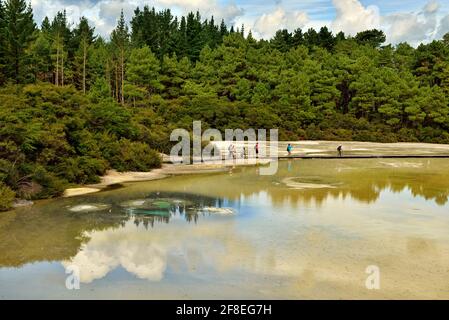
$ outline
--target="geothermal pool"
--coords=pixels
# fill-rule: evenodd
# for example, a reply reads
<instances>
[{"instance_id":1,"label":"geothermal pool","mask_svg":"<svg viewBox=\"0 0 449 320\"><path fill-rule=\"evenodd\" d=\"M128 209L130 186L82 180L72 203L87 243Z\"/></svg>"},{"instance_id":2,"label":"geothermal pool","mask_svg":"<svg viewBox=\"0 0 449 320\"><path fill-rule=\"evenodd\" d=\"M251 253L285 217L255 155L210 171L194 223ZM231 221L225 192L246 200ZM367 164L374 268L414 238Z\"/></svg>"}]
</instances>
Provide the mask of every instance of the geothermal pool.
<instances>
[{"instance_id":1,"label":"geothermal pool","mask_svg":"<svg viewBox=\"0 0 449 320\"><path fill-rule=\"evenodd\" d=\"M121 188L78 197L39 201L34 206L0 214L0 298L125 299L253 299L396 298L449 298L449 161L444 159L415 159L393 160L383 159L343 160L302 160L280 161L277 175L260 176L257 167L235 168L226 173L205 174L178 176L162 180L126 184ZM79 289L68 290L66 283L75 269L79 271ZM376 270L376 287L366 286L372 270Z\"/></svg>"}]
</instances>

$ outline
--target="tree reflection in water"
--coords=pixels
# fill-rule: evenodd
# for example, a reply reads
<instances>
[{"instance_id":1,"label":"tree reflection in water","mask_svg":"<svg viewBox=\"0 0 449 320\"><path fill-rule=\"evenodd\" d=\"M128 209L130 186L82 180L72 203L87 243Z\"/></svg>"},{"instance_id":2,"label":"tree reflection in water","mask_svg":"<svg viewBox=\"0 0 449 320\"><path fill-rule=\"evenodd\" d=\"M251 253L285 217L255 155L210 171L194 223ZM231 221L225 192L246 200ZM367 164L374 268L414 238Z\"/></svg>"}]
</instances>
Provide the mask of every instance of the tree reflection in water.
<instances>
[{"instance_id":1,"label":"tree reflection in water","mask_svg":"<svg viewBox=\"0 0 449 320\"><path fill-rule=\"evenodd\" d=\"M413 197L421 197L442 206L447 204L449 193L449 163L442 159L426 160L421 159L402 161L374 160L296 161L279 163L279 172L274 176L259 176L257 168L251 167L234 170L232 175L217 174L176 177L169 179L129 185L124 188L81 197L51 200L38 203L34 206L0 214L0 267L17 266L36 261L55 261L68 260L79 252L80 248L89 241L89 234L95 231L122 229L129 220L137 226L142 225L147 229L153 228L158 224L166 224L177 218L195 224L203 217L211 214L203 209L209 207L233 207L238 209L247 198L254 196L260 206L277 213L287 206L294 209L301 206L317 207L324 206L329 198L349 199L372 205L378 200L384 190L393 195L408 189ZM150 200L159 200L168 204L159 203L158 214L142 211L130 211L130 206L123 206L124 202L137 199ZM96 212L69 212L71 207L93 202L107 204L110 209ZM310 188L298 188L298 183L327 185L332 187ZM284 183L287 177L296 183L296 188ZM343 202L350 207L352 202Z\"/></svg>"}]
</instances>

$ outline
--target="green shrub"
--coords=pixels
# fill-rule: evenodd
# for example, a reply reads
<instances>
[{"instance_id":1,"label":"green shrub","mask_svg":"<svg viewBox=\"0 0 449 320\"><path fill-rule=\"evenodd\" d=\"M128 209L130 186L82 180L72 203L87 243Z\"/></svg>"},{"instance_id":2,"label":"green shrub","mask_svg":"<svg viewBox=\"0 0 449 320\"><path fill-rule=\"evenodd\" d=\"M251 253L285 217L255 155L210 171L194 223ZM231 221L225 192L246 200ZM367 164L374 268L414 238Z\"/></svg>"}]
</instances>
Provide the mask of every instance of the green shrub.
<instances>
[{"instance_id":1,"label":"green shrub","mask_svg":"<svg viewBox=\"0 0 449 320\"><path fill-rule=\"evenodd\" d=\"M35 193L29 196L34 199L49 198L62 195L67 185L67 181L58 177L54 173L48 172L44 167L38 166L35 170L32 178L34 182L38 184L41 188Z\"/></svg>"},{"instance_id":2,"label":"green shrub","mask_svg":"<svg viewBox=\"0 0 449 320\"><path fill-rule=\"evenodd\" d=\"M110 101L103 101L100 103L92 106L88 109L87 118L92 129L96 131L103 131L110 132L119 137L121 136L128 137L132 136L135 132L136 128L131 123L131 114L126 109L114 102Z\"/></svg>"},{"instance_id":3,"label":"green shrub","mask_svg":"<svg viewBox=\"0 0 449 320\"><path fill-rule=\"evenodd\" d=\"M121 140L110 145L108 152L110 156L109 160L111 167L119 171L148 171L154 168L160 167L162 162L160 155L146 144L139 142L135 142L125 139L121 139Z\"/></svg>"},{"instance_id":4,"label":"green shrub","mask_svg":"<svg viewBox=\"0 0 449 320\"><path fill-rule=\"evenodd\" d=\"M15 192L1 182L0 183L0 211L3 211L11 209L12 207L13 202L15 198Z\"/></svg>"},{"instance_id":5,"label":"green shrub","mask_svg":"<svg viewBox=\"0 0 449 320\"><path fill-rule=\"evenodd\" d=\"M107 161L100 159L93 158L85 156L80 157L72 158L67 158L64 162L59 164L56 168L56 172L58 176L64 178L69 182L82 184L91 183L97 183L100 181L99 176L104 174L108 166Z\"/></svg>"}]
</instances>

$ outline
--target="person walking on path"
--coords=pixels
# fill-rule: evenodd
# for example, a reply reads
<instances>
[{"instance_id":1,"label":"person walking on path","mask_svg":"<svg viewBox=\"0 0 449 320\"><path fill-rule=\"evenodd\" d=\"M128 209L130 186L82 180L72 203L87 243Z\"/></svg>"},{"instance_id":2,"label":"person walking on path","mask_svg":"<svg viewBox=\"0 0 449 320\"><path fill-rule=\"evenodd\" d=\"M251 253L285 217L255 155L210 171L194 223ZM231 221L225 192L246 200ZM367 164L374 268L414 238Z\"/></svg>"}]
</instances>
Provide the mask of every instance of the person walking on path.
<instances>
[{"instance_id":1,"label":"person walking on path","mask_svg":"<svg viewBox=\"0 0 449 320\"><path fill-rule=\"evenodd\" d=\"M231 143L228 148L229 154L229 156L233 159L235 159L235 148L234 144Z\"/></svg>"},{"instance_id":2,"label":"person walking on path","mask_svg":"<svg viewBox=\"0 0 449 320\"><path fill-rule=\"evenodd\" d=\"M337 147L338 155L340 157L342 157L342 146L341 145Z\"/></svg>"},{"instance_id":3,"label":"person walking on path","mask_svg":"<svg viewBox=\"0 0 449 320\"><path fill-rule=\"evenodd\" d=\"M288 156L291 156L292 147L293 146L289 143L287 147Z\"/></svg>"},{"instance_id":4,"label":"person walking on path","mask_svg":"<svg viewBox=\"0 0 449 320\"><path fill-rule=\"evenodd\" d=\"M259 150L259 146L258 142L257 142L254 148L255 148L256 158L258 157Z\"/></svg>"}]
</instances>

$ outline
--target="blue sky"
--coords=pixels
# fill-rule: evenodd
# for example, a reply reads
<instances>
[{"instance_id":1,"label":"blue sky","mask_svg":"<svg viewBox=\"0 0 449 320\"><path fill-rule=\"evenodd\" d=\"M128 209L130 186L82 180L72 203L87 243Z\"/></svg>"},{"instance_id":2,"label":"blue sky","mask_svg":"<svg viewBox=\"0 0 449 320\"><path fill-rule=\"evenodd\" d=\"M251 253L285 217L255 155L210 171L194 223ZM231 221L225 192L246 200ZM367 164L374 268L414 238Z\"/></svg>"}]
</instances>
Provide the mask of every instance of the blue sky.
<instances>
[{"instance_id":1,"label":"blue sky","mask_svg":"<svg viewBox=\"0 0 449 320\"><path fill-rule=\"evenodd\" d=\"M405 41L415 45L422 42L427 42L440 37L449 31L449 1L433 0L300 0L270 0L266 1L250 0L145 0L31 0L36 20L40 23L46 14L51 17L59 10L66 9L75 24L81 15L85 15L96 28L97 32L106 37L114 26L121 9L123 9L127 18L130 19L135 8L147 4L159 9L166 8L171 8L175 14L184 14L189 11L199 10L203 17L215 16L216 20L223 18L229 25L233 24L237 26L244 24L247 31L251 29L254 35L259 38L267 38L272 36L277 29L284 28L291 30L298 28L306 29L311 27L318 28L324 25L328 26L333 32L343 31L348 34L354 34L360 31L371 28L378 28L384 30L387 35L387 41L394 44Z\"/></svg>"}]
</instances>

